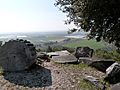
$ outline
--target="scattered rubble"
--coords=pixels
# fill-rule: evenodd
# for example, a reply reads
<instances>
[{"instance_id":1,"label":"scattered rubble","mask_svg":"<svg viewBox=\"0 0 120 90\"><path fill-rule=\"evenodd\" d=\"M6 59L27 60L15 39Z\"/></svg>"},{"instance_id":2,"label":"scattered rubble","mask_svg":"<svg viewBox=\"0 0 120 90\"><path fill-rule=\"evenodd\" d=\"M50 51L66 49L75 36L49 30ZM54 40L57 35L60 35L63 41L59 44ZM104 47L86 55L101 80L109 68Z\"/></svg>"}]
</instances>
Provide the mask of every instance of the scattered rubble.
<instances>
[{"instance_id":1,"label":"scattered rubble","mask_svg":"<svg viewBox=\"0 0 120 90\"><path fill-rule=\"evenodd\" d=\"M77 66L79 65L67 64L57 64L51 61L52 62L44 62L44 67L42 67L39 65L35 66L37 67L32 67L31 69L23 71L17 72L6 72L2 75L0 77L0 90L99 90L94 87L94 86L89 84L89 83L84 82L83 77L87 73L93 76L97 76L95 77L100 78L105 74L94 69L89 67L85 69L81 69L78 67ZM86 84L84 86L83 82L84 83ZM85 86L88 85L89 85L89 87Z\"/></svg>"}]
</instances>

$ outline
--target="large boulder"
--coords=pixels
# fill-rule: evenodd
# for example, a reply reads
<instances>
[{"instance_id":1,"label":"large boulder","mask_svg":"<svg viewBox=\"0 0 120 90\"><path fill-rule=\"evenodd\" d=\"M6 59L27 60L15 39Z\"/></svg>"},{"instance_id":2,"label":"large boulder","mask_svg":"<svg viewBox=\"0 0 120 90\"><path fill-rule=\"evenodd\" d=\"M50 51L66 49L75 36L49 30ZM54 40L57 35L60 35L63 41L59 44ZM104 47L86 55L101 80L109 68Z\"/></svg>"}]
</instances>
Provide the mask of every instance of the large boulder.
<instances>
[{"instance_id":1,"label":"large boulder","mask_svg":"<svg viewBox=\"0 0 120 90\"><path fill-rule=\"evenodd\" d=\"M120 64L116 63L112 64L109 68L106 69L106 75L105 80L109 82L111 84L115 84L119 82L120 82Z\"/></svg>"},{"instance_id":2,"label":"large boulder","mask_svg":"<svg viewBox=\"0 0 120 90\"><path fill-rule=\"evenodd\" d=\"M76 58L79 59L81 57L92 57L93 53L94 50L88 47L77 47L75 53Z\"/></svg>"},{"instance_id":3,"label":"large boulder","mask_svg":"<svg viewBox=\"0 0 120 90\"><path fill-rule=\"evenodd\" d=\"M34 45L28 41L26 40L18 39L16 40L11 40L7 42L2 46L0 48L0 65L4 71L18 71L28 69L32 64L36 62L36 51Z\"/></svg>"},{"instance_id":4,"label":"large boulder","mask_svg":"<svg viewBox=\"0 0 120 90\"><path fill-rule=\"evenodd\" d=\"M95 68L96 68L96 69L105 73L107 68L109 67L114 63L116 62L112 60L109 60L105 59L107 60L102 60L94 61L88 65Z\"/></svg>"},{"instance_id":5,"label":"large boulder","mask_svg":"<svg viewBox=\"0 0 120 90\"><path fill-rule=\"evenodd\" d=\"M77 63L77 58L69 52L66 50L62 50L64 51L59 51L48 53L49 56L52 56L52 60L55 62L60 63L64 63L62 64L67 63Z\"/></svg>"}]
</instances>

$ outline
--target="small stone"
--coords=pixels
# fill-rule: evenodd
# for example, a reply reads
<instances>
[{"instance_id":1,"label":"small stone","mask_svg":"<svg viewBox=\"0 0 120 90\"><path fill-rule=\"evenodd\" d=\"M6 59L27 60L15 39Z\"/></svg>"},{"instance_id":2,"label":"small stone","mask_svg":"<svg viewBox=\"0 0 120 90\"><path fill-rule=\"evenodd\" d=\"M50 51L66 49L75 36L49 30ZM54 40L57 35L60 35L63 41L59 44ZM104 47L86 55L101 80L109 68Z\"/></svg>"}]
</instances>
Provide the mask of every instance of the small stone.
<instances>
[{"instance_id":1,"label":"small stone","mask_svg":"<svg viewBox=\"0 0 120 90\"><path fill-rule=\"evenodd\" d=\"M71 87L73 88L76 87L72 85Z\"/></svg>"}]
</instances>

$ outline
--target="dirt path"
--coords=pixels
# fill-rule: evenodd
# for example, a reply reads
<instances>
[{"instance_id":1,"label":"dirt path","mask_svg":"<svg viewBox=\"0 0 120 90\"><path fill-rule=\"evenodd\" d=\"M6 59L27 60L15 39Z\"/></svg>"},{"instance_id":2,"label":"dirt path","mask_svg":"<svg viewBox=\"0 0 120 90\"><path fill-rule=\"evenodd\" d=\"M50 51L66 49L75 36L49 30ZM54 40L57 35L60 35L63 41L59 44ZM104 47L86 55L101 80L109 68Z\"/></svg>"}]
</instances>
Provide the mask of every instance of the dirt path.
<instances>
[{"instance_id":1,"label":"dirt path","mask_svg":"<svg viewBox=\"0 0 120 90\"><path fill-rule=\"evenodd\" d=\"M83 82L83 78L85 74L92 75L96 77L102 78L104 75L104 74L95 70L91 68L89 68L83 65L71 65L65 64L67 65L60 64L56 64L52 62L45 62L43 67L39 66L39 65L32 68L32 69L20 72L7 72L0 76L0 90L98 90L93 87L86 87L87 84Z\"/></svg>"}]
</instances>

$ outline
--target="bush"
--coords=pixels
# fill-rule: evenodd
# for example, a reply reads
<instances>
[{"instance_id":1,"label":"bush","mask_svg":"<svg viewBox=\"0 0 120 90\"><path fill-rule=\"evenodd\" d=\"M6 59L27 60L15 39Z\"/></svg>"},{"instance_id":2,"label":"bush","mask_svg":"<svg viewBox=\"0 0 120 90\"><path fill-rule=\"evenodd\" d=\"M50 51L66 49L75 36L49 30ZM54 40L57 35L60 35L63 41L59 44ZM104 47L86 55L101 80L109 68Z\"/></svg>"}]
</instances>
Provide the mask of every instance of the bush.
<instances>
[{"instance_id":1,"label":"bush","mask_svg":"<svg viewBox=\"0 0 120 90\"><path fill-rule=\"evenodd\" d=\"M0 66L0 74L1 76L4 72L3 68Z\"/></svg>"},{"instance_id":2,"label":"bush","mask_svg":"<svg viewBox=\"0 0 120 90\"><path fill-rule=\"evenodd\" d=\"M116 51L112 51L111 54L111 58L116 61L120 62L120 53L119 53Z\"/></svg>"},{"instance_id":3,"label":"bush","mask_svg":"<svg viewBox=\"0 0 120 90\"><path fill-rule=\"evenodd\" d=\"M95 56L99 57L98 58L111 59L111 57L110 53L104 50L101 50L99 49L95 51Z\"/></svg>"},{"instance_id":4,"label":"bush","mask_svg":"<svg viewBox=\"0 0 120 90\"><path fill-rule=\"evenodd\" d=\"M115 50L111 51L99 50L101 49L95 51L95 56L99 57L98 58L111 59L115 60L116 61L120 62L120 53L119 53Z\"/></svg>"}]
</instances>

